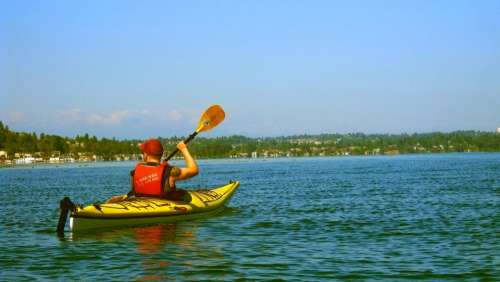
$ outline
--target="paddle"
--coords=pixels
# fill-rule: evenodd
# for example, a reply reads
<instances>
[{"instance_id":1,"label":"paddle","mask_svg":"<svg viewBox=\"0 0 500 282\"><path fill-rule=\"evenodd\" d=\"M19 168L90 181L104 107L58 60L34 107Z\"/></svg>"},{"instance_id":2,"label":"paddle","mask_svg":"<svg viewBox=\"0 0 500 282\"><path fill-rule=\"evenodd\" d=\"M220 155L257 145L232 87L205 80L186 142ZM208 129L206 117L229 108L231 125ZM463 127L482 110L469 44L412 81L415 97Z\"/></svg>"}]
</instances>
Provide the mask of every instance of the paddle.
<instances>
[{"instance_id":1,"label":"paddle","mask_svg":"<svg viewBox=\"0 0 500 282\"><path fill-rule=\"evenodd\" d=\"M210 130L215 127L224 120L225 116L224 110L218 105L213 105L207 109L201 116L196 129L188 138L184 140L185 145L186 144L196 137L198 133ZM169 154L165 160L166 161L170 160L179 150L177 148Z\"/></svg>"}]
</instances>

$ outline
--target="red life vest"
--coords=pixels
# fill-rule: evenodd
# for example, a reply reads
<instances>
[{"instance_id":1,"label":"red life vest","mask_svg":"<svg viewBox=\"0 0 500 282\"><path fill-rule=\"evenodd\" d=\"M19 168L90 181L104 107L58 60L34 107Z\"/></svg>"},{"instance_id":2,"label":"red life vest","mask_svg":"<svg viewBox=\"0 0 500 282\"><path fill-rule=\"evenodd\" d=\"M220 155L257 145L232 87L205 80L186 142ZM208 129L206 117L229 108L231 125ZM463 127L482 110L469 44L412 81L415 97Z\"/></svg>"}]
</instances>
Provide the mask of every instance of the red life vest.
<instances>
[{"instance_id":1,"label":"red life vest","mask_svg":"<svg viewBox=\"0 0 500 282\"><path fill-rule=\"evenodd\" d=\"M162 197L166 195L168 191L164 191L164 181L169 181L168 176L165 180L164 178L169 164L165 162L157 165L150 165L146 163L141 163L137 164L134 172L133 179L133 189L134 195L141 197Z\"/></svg>"}]
</instances>

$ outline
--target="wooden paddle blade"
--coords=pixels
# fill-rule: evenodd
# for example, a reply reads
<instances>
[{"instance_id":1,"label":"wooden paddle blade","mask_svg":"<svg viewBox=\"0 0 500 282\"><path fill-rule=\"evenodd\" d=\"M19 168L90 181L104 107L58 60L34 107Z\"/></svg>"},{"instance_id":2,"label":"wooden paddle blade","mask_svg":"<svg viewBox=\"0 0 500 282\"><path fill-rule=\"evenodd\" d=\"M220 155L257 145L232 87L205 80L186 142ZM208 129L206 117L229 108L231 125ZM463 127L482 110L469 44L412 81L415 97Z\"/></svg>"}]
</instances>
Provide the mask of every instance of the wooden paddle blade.
<instances>
[{"instance_id":1,"label":"wooden paddle blade","mask_svg":"<svg viewBox=\"0 0 500 282\"><path fill-rule=\"evenodd\" d=\"M223 109L218 105L214 105L210 107L202 114L198 124L198 128L196 130L197 133L210 130L211 129L215 127L224 120L225 117L225 113Z\"/></svg>"}]
</instances>

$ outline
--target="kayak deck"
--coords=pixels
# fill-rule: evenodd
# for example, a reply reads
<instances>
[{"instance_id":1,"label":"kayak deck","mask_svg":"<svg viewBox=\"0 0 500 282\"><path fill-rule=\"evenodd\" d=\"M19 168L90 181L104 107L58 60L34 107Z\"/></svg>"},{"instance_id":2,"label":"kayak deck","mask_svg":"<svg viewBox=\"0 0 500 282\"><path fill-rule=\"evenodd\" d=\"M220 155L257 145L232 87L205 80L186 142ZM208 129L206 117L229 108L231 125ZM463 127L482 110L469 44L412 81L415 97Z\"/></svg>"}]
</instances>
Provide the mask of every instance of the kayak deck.
<instances>
[{"instance_id":1,"label":"kayak deck","mask_svg":"<svg viewBox=\"0 0 500 282\"><path fill-rule=\"evenodd\" d=\"M217 213L223 210L225 205L232 197L240 183L236 181L220 187L208 190L187 191L190 195L190 203L158 198L140 197L135 197L118 202L99 205L95 204L82 207L78 207L70 213L70 229L74 232L91 229L122 226L128 226L184 220L206 217Z\"/></svg>"}]
</instances>

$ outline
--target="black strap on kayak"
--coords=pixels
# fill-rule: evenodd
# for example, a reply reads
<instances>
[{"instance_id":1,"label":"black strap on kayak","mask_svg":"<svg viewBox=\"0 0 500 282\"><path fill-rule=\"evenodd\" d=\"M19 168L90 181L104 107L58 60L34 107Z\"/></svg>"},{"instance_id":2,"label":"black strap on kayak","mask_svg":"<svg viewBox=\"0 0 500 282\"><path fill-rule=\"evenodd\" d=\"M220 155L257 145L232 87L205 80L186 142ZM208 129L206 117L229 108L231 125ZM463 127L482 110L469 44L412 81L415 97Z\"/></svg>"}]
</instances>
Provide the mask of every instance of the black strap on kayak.
<instances>
[{"instance_id":1,"label":"black strap on kayak","mask_svg":"<svg viewBox=\"0 0 500 282\"><path fill-rule=\"evenodd\" d=\"M74 211L76 208L75 204L68 198L70 197L64 197L60 202L60 215L57 227L57 232L58 236L64 236L64 230L67 219L68 213L70 211Z\"/></svg>"}]
</instances>

